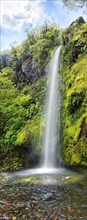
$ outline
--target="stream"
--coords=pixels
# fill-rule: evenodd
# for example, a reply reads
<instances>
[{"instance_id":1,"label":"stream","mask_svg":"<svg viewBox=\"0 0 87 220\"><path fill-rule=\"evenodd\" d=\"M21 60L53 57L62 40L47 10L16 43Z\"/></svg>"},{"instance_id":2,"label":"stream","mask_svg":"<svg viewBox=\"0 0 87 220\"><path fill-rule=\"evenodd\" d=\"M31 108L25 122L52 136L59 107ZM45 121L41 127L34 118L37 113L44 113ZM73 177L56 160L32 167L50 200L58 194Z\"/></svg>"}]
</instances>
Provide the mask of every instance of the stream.
<instances>
[{"instance_id":1,"label":"stream","mask_svg":"<svg viewBox=\"0 0 87 220\"><path fill-rule=\"evenodd\" d=\"M1 209L0 214L0 220L87 220L87 177L85 174L79 173L64 169L62 173L58 173L42 174L30 175L32 174L27 171L26 171L26 175L23 175L25 171L17 173L10 173L2 172L0 178L1 182L0 189L1 192L0 197L0 205Z\"/></svg>"}]
</instances>

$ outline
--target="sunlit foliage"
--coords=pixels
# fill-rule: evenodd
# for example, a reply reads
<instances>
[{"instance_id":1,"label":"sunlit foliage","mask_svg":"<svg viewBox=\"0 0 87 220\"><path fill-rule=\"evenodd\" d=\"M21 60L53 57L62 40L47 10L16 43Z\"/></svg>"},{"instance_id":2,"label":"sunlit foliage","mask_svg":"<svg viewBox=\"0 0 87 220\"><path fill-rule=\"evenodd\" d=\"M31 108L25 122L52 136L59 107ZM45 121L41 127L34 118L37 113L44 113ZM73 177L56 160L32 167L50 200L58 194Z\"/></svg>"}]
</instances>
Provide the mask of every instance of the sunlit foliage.
<instances>
[{"instance_id":1,"label":"sunlit foliage","mask_svg":"<svg viewBox=\"0 0 87 220\"><path fill-rule=\"evenodd\" d=\"M87 55L86 50L87 52L86 43L86 38L87 30L86 32L87 24L82 24L80 27L78 23L74 23L74 26L66 30L66 33L64 33L64 38L66 39L67 37L67 43L64 42L63 52L64 60L64 92L65 94L63 106L64 108L64 116L63 114L64 119L63 140L63 144L62 153L65 163L67 164L76 165L74 164L82 165L86 165L87 163ZM76 50L77 54L74 54Z\"/></svg>"}]
</instances>

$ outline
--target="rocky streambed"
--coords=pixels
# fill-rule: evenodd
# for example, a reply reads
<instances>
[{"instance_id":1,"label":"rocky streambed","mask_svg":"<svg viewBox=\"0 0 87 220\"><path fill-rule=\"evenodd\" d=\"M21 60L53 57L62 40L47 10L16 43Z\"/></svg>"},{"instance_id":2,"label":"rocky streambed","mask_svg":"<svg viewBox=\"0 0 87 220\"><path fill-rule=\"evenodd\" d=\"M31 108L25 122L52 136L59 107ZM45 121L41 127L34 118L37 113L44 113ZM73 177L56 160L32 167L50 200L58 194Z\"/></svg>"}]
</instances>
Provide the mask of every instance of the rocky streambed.
<instances>
[{"instance_id":1,"label":"rocky streambed","mask_svg":"<svg viewBox=\"0 0 87 220\"><path fill-rule=\"evenodd\" d=\"M68 172L66 173L61 175L57 174L52 174L48 175L48 174L29 176L16 176L12 174L2 173L1 174L1 184L0 205L1 209L0 220L87 220L87 182L86 175L83 175L71 172L72 173Z\"/></svg>"}]
</instances>

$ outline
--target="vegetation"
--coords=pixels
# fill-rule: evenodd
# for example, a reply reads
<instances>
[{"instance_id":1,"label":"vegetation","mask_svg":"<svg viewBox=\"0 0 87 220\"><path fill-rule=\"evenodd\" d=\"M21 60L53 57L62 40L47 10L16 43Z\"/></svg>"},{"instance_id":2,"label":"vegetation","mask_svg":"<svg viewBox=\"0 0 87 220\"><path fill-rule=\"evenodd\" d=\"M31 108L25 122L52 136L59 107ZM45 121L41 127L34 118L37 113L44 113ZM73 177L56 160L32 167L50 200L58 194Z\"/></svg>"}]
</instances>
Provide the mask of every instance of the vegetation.
<instances>
[{"instance_id":1,"label":"vegetation","mask_svg":"<svg viewBox=\"0 0 87 220\"><path fill-rule=\"evenodd\" d=\"M62 39L63 45L62 49L63 59L63 70L61 70L64 81L64 86L62 85L62 91L64 95L63 104L63 111L61 114L61 118L63 122L61 131L62 153L62 159L66 165L87 165L87 115L86 108L87 98L86 94L87 88L86 80L87 58L87 43L86 45L87 26L81 16L74 22L62 33L57 24L48 24L47 22L41 27L27 32L28 37L20 46L12 45L9 54L8 62L4 65L0 62L0 98L1 102L0 107L0 135L1 137L0 142L1 166L5 169L19 169L23 167L28 167L32 166L38 162L41 146L40 142L41 130L41 126L43 126L43 119L42 115L44 102L45 102L46 85L47 80L46 73L49 61L55 49L60 43Z\"/></svg>"},{"instance_id":2,"label":"vegetation","mask_svg":"<svg viewBox=\"0 0 87 220\"><path fill-rule=\"evenodd\" d=\"M1 128L0 126L1 141L0 139L1 152L5 152L4 153L5 156L7 152L8 157L11 151L15 151L16 150L20 152L20 149L26 149L26 147L31 149L31 145L38 146L39 148L37 141L36 141L37 139L39 143L40 127L40 119L42 111L43 106L43 102L45 93L45 89L46 79L42 77L42 78L32 85L25 86L21 91L18 90L12 81L14 79L14 75L15 75L14 71L7 67L3 69L0 78L0 84L1 89L0 98L1 102L0 111L0 116L1 114L0 120ZM10 76L10 74L12 76L12 80Z\"/></svg>"},{"instance_id":3,"label":"vegetation","mask_svg":"<svg viewBox=\"0 0 87 220\"><path fill-rule=\"evenodd\" d=\"M64 42L63 50L64 70L63 74L64 80L64 92L65 94L63 106L64 108L64 120L63 141L63 145L62 152L65 163L69 165L77 164L80 165L87 165L87 108L86 110L87 102L87 93L86 95L87 87L87 80L86 76L87 62L87 49L86 44L87 24L82 23L84 24L79 23L81 20L81 18L75 22L66 30L65 31L63 35L63 44Z\"/></svg>"},{"instance_id":4,"label":"vegetation","mask_svg":"<svg viewBox=\"0 0 87 220\"><path fill-rule=\"evenodd\" d=\"M60 32L61 32L59 28L56 23L49 24L46 22L43 26L37 29L33 29L30 31L27 30L27 40L22 43L21 46L15 47L16 46L15 43L11 47L11 52L10 57L9 64L13 69L17 71L19 70L22 63L28 58L32 58L37 64L37 68L41 68L41 66L46 67L46 65L48 62L51 56L51 52L54 48L55 47L59 45L60 41Z\"/></svg>"},{"instance_id":5,"label":"vegetation","mask_svg":"<svg viewBox=\"0 0 87 220\"><path fill-rule=\"evenodd\" d=\"M45 97L46 87L46 77L43 73L45 74L49 60L51 56L52 52L60 43L60 31L56 24L52 24L48 25L47 22L44 26L37 30L32 30L31 32L27 31L28 39L22 43L23 44L17 47L14 43L11 47L10 55L7 67L1 68L0 77L0 98L1 102L0 109L0 132L1 140L0 138L1 166L5 169L18 169L22 167L30 166L37 162L38 155L41 149L40 142L40 127L43 122L42 118L43 106ZM25 66L26 59L30 61L27 67L29 70L30 77L36 72L37 75L39 70L40 74L41 72L40 76L36 77L33 83L27 80L28 75L23 76L22 68L23 62ZM34 63L35 67L31 64ZM33 157L31 156L33 153Z\"/></svg>"},{"instance_id":6,"label":"vegetation","mask_svg":"<svg viewBox=\"0 0 87 220\"><path fill-rule=\"evenodd\" d=\"M68 8L72 9L76 7L80 7L83 8L86 4L86 0L76 0L78 1L74 0L62 0L62 2L63 2L65 6L70 7Z\"/></svg>"}]
</instances>

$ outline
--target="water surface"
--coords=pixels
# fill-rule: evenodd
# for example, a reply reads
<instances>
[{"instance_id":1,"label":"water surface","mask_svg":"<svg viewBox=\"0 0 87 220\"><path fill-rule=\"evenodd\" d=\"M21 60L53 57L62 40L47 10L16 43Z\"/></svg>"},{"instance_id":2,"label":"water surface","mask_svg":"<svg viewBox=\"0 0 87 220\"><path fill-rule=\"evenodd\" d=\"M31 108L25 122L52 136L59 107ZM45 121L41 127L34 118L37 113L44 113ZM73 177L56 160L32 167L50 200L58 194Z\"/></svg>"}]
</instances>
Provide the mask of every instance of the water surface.
<instances>
[{"instance_id":1,"label":"water surface","mask_svg":"<svg viewBox=\"0 0 87 220\"><path fill-rule=\"evenodd\" d=\"M72 220L70 219L77 220L87 220L87 179L86 175L76 173L69 170L63 169L56 169L54 173L50 169L50 173L43 171L43 175L41 172L41 169L34 169L32 175L32 170L28 170L19 172L11 173L1 173L1 196L0 201L1 209L0 220L5 219L32 220L36 219L37 220ZM37 174L38 170L40 172Z\"/></svg>"}]
</instances>

